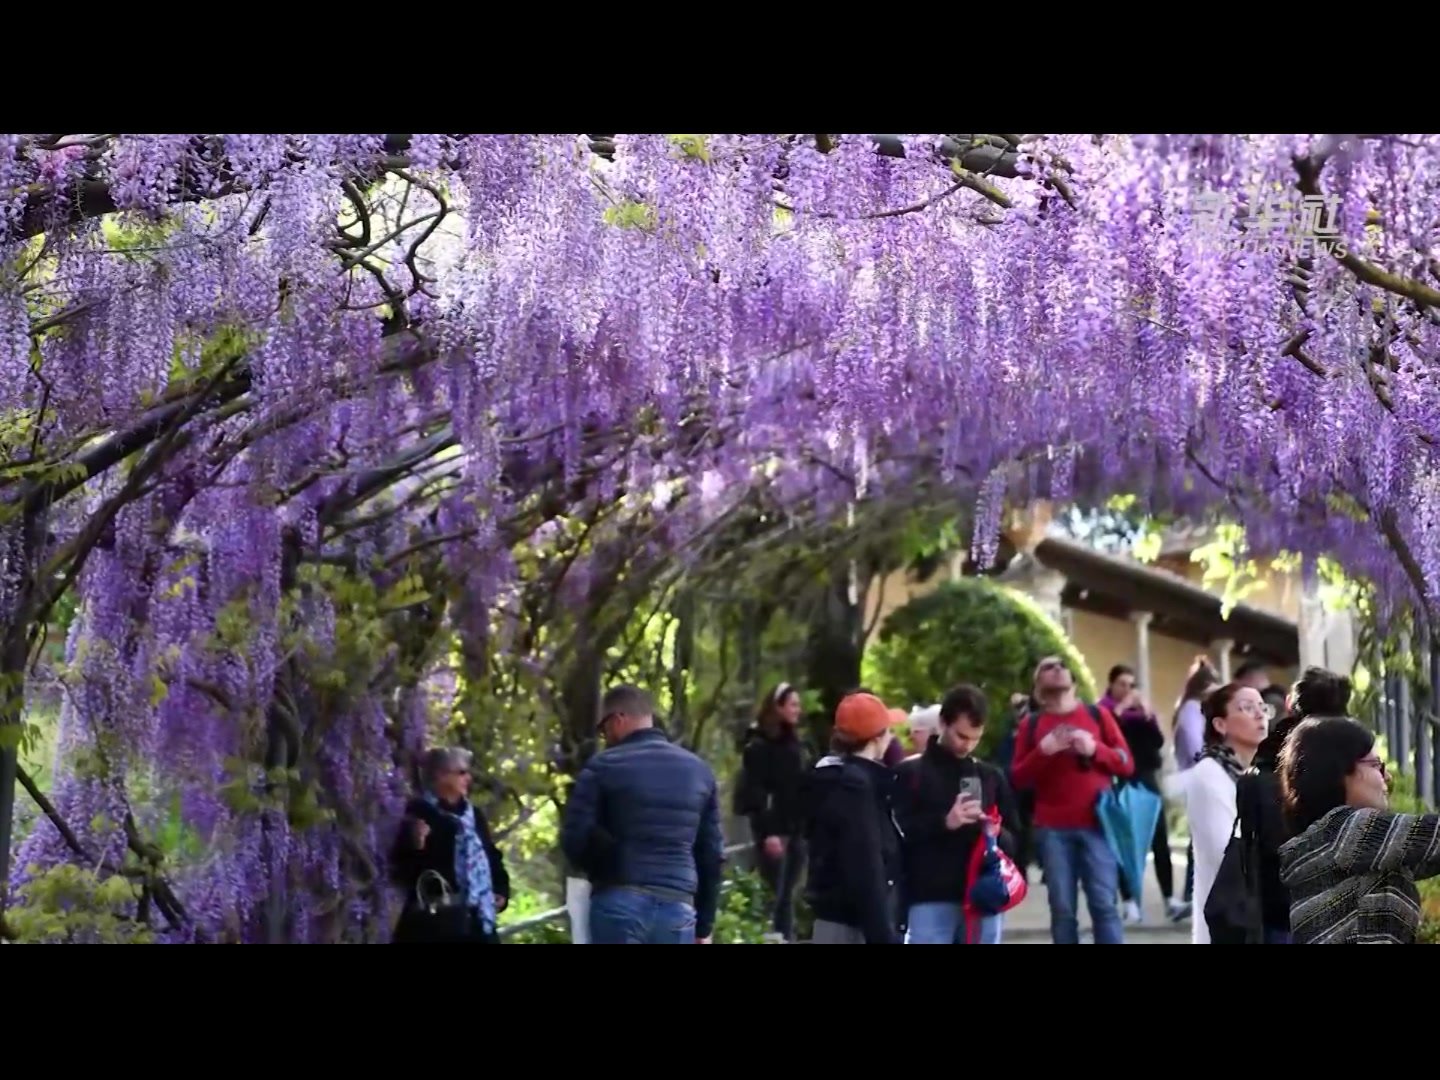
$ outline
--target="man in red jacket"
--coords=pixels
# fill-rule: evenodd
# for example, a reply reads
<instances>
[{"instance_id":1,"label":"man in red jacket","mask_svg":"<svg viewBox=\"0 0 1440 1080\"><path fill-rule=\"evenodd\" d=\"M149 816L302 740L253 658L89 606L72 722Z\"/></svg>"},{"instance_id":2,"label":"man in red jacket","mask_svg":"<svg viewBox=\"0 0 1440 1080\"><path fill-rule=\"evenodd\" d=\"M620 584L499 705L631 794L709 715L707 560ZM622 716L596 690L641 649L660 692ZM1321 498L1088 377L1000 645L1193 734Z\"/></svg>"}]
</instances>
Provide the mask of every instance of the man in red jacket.
<instances>
[{"instance_id":1,"label":"man in red jacket","mask_svg":"<svg viewBox=\"0 0 1440 1080\"><path fill-rule=\"evenodd\" d=\"M1052 940L1056 944L1078 944L1078 887L1083 886L1097 944L1123 944L1123 931L1117 903L1118 864L1102 833L1095 811L1096 801L1115 777L1131 777L1134 767L1130 751L1113 716L1103 708L1083 704L1076 698L1073 675L1061 657L1047 657L1038 664L1034 676L1034 696L1040 708L1018 723L1012 772L1016 787L1033 788L1035 842L1044 873L1050 907Z\"/></svg>"}]
</instances>

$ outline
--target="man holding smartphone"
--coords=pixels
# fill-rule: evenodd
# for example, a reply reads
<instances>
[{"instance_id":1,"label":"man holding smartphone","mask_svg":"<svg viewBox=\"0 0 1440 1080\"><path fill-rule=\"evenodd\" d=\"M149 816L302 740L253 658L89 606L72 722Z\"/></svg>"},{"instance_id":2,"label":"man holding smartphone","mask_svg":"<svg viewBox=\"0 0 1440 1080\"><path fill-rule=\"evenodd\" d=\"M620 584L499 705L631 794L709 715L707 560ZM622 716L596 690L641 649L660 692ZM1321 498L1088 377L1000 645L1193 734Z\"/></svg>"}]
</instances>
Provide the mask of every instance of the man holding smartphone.
<instances>
[{"instance_id":1,"label":"man holding smartphone","mask_svg":"<svg viewBox=\"0 0 1440 1080\"><path fill-rule=\"evenodd\" d=\"M945 694L940 707L940 726L919 756L905 760L897 768L896 807L904 839L902 847L905 861L906 944L1000 943L1003 915L983 918L977 940L967 941L964 911L972 853L982 841L983 817L997 807L1004 826L997 842L1014 859L1015 841L1010 825L1017 820L1014 802L1003 771L972 756L985 732L986 704L983 694L974 686L960 685Z\"/></svg>"}]
</instances>

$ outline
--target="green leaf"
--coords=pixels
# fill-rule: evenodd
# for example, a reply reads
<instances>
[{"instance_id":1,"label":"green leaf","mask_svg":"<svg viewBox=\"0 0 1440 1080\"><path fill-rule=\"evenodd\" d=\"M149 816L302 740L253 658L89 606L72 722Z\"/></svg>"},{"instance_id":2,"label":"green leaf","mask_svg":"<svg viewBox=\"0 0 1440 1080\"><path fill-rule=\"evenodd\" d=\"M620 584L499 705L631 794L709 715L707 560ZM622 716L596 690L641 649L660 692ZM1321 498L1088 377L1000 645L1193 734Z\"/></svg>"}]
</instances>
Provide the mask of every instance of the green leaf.
<instances>
[{"instance_id":1,"label":"green leaf","mask_svg":"<svg viewBox=\"0 0 1440 1080\"><path fill-rule=\"evenodd\" d=\"M677 147L686 158L709 164L711 159L708 149L708 136L704 134L668 134L667 139Z\"/></svg>"},{"instance_id":2,"label":"green leaf","mask_svg":"<svg viewBox=\"0 0 1440 1080\"><path fill-rule=\"evenodd\" d=\"M606 224L620 229L636 229L648 232L654 230L658 223L658 215L652 206L627 199L626 201L609 207L604 211L603 219Z\"/></svg>"}]
</instances>

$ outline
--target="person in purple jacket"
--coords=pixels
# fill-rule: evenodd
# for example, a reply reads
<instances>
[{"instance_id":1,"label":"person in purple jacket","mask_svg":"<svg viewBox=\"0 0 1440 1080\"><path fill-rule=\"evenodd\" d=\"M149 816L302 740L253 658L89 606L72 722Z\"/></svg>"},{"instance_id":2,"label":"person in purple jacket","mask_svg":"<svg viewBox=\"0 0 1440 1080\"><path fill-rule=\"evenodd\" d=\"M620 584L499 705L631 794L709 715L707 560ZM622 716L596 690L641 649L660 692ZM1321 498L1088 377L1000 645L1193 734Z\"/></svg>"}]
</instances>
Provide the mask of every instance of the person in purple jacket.
<instances>
[{"instance_id":1,"label":"person in purple jacket","mask_svg":"<svg viewBox=\"0 0 1440 1080\"><path fill-rule=\"evenodd\" d=\"M1210 692L1221 685L1221 680L1209 657L1203 654L1196 657L1191 666L1174 715L1173 726L1176 769L1183 772L1194 765L1203 747L1205 724L1201 703ZM1183 910L1176 918L1176 922L1188 915L1193 898L1194 867L1192 843L1187 849L1187 863Z\"/></svg>"}]
</instances>

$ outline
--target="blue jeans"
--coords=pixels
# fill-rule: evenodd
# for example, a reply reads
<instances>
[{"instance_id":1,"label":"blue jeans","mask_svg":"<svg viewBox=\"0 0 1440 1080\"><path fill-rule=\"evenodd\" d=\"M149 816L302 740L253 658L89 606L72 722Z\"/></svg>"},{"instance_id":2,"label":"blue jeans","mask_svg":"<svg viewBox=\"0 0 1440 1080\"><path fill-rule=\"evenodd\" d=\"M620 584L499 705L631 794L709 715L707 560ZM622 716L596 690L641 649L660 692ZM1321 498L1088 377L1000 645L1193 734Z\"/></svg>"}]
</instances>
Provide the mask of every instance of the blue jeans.
<instances>
[{"instance_id":1,"label":"blue jeans","mask_svg":"<svg viewBox=\"0 0 1440 1080\"><path fill-rule=\"evenodd\" d=\"M1052 942L1056 944L1078 944L1078 887L1083 887L1097 944L1123 944L1123 931L1117 904L1118 864L1100 829L1057 829L1037 828L1037 846L1044 873L1050 907Z\"/></svg>"},{"instance_id":2,"label":"blue jeans","mask_svg":"<svg viewBox=\"0 0 1440 1080\"><path fill-rule=\"evenodd\" d=\"M593 895L590 905L591 944L691 944L695 942L696 912L692 904L666 898L637 889L622 886L608 888Z\"/></svg>"},{"instance_id":3,"label":"blue jeans","mask_svg":"<svg viewBox=\"0 0 1440 1080\"><path fill-rule=\"evenodd\" d=\"M946 944L965 943L965 927L962 905L958 903L930 902L909 906L905 944ZM1003 931L1004 914L981 917L977 944L1000 944Z\"/></svg>"}]
</instances>

